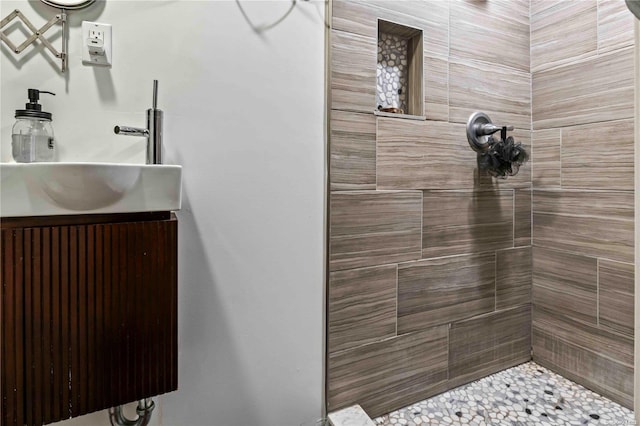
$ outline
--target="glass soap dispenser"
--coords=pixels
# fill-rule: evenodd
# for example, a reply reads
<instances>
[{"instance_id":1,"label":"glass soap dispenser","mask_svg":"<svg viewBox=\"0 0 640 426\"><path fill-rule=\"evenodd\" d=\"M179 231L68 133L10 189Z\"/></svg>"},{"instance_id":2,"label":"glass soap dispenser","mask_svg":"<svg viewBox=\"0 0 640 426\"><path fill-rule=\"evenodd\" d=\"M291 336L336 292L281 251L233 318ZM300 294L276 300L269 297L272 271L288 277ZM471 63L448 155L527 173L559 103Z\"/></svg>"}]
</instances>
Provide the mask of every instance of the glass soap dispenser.
<instances>
[{"instance_id":1,"label":"glass soap dispenser","mask_svg":"<svg viewBox=\"0 0 640 426\"><path fill-rule=\"evenodd\" d=\"M15 161L20 163L43 162L51 162L56 160L56 153L52 123L52 114L48 112L42 111L42 107L38 102L40 93L56 94L50 92L33 89L28 89L28 93L29 103L27 103L25 109L17 110L15 112L16 121L12 129L12 154Z\"/></svg>"}]
</instances>

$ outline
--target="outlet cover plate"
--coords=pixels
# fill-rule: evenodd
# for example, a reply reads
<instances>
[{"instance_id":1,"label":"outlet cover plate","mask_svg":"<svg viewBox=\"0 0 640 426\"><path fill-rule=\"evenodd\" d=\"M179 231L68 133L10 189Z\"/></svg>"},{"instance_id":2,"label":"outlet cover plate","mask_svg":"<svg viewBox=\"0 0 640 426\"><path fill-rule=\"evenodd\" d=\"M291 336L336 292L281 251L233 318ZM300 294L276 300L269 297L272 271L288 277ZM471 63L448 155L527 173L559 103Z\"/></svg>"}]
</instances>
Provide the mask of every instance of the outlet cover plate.
<instances>
[{"instance_id":1,"label":"outlet cover plate","mask_svg":"<svg viewBox=\"0 0 640 426\"><path fill-rule=\"evenodd\" d=\"M111 24L106 24L94 22L84 21L82 23L82 61L84 65L106 66L109 67L112 65L112 28ZM104 55L92 54L90 52L88 41L91 37L101 38L104 48Z\"/></svg>"}]
</instances>

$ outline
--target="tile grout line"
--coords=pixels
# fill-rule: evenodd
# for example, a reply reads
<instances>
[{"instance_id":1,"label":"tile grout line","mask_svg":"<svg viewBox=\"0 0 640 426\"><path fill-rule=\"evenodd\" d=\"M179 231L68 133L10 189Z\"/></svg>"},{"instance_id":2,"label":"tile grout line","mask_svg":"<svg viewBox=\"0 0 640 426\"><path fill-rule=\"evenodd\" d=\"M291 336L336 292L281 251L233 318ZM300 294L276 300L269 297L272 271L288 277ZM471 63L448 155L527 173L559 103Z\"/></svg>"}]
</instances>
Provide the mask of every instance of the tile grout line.
<instances>
[{"instance_id":1,"label":"tile grout line","mask_svg":"<svg viewBox=\"0 0 640 426\"><path fill-rule=\"evenodd\" d=\"M451 32L451 1L449 0L447 3L447 59L447 122L451 123L451 110L450 101L451 81L450 83L451 75L450 69L451 61L451 38L450 34Z\"/></svg>"},{"instance_id":2,"label":"tile grout line","mask_svg":"<svg viewBox=\"0 0 640 426\"><path fill-rule=\"evenodd\" d=\"M559 130L559 150L560 148L559 157L559 162L560 182L560 188L558 189L562 190L563 189L562 180L563 169L562 164L562 152L563 132L564 128L560 127L562 128L557 129Z\"/></svg>"},{"instance_id":3,"label":"tile grout line","mask_svg":"<svg viewBox=\"0 0 640 426\"><path fill-rule=\"evenodd\" d=\"M600 327L600 258L596 258L596 323L597 327Z\"/></svg>"},{"instance_id":4,"label":"tile grout line","mask_svg":"<svg viewBox=\"0 0 640 426\"><path fill-rule=\"evenodd\" d=\"M600 1L596 0L596 20L595 24L596 30L596 50L595 48L596 57L600 57Z\"/></svg>"},{"instance_id":5,"label":"tile grout line","mask_svg":"<svg viewBox=\"0 0 640 426\"><path fill-rule=\"evenodd\" d=\"M498 275L498 271L497 267L498 259L498 251L495 251L494 254L494 312L497 312L497 295L498 287L497 289Z\"/></svg>"},{"instance_id":6,"label":"tile grout line","mask_svg":"<svg viewBox=\"0 0 640 426\"><path fill-rule=\"evenodd\" d=\"M395 303L396 307L395 324L395 337L399 336L398 335L398 310L399 290L399 267L397 263L396 265L396 294Z\"/></svg>"},{"instance_id":7,"label":"tile grout line","mask_svg":"<svg viewBox=\"0 0 640 426\"><path fill-rule=\"evenodd\" d=\"M533 202L534 180L534 158L535 144L533 122L533 73L531 60L532 54L532 25L531 0L529 2L529 66L530 112L530 127L531 155L530 165L531 163L531 180L529 205L530 209L529 214L530 214L529 245L533 247ZM531 251L531 272L533 275L533 264L532 266L533 248ZM531 288L530 302L533 306L532 293L532 285ZM530 337L532 337L533 319L531 320L531 330Z\"/></svg>"},{"instance_id":8,"label":"tile grout line","mask_svg":"<svg viewBox=\"0 0 640 426\"><path fill-rule=\"evenodd\" d=\"M512 247L516 248L516 235L515 231L516 227L516 189L512 189Z\"/></svg>"}]
</instances>

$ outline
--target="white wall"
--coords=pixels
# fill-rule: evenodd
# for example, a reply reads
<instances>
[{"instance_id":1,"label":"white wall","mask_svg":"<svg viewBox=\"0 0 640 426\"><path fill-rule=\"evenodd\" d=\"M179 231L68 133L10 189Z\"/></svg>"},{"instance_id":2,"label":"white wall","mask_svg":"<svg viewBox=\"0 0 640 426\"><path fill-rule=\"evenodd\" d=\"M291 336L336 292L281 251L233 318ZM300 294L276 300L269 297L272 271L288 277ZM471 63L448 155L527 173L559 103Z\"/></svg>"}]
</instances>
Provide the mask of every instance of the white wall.
<instances>
[{"instance_id":1,"label":"white wall","mask_svg":"<svg viewBox=\"0 0 640 426\"><path fill-rule=\"evenodd\" d=\"M144 162L144 141L113 135L114 124L143 126L145 110L151 103L152 78L160 81L159 107L164 110L166 163L183 164L183 208L179 215L179 311L180 350L179 391L161 397L154 424L190 426L262 426L313 425L321 417L323 343L324 79L324 5L321 1L299 2L289 16L274 28L262 33L254 31L235 1L110 1L87 10L71 13L69 75L58 74L59 63L46 51L31 48L16 56L3 45L1 59L0 153L4 162L10 157L10 134L14 109L24 107L27 87L57 92L56 98L42 98L45 109L54 113L54 127L62 161L97 161ZM113 24L114 62L112 69L85 67L80 63L80 23L83 19ZM288 10L291 1L240 1L248 19L261 26L275 21ZM56 11L36 2L2 0L0 10L3 17L17 7L39 27ZM69 421L64 425L107 425L105 412ZM19 42L23 37L17 26L10 37Z\"/></svg>"}]
</instances>

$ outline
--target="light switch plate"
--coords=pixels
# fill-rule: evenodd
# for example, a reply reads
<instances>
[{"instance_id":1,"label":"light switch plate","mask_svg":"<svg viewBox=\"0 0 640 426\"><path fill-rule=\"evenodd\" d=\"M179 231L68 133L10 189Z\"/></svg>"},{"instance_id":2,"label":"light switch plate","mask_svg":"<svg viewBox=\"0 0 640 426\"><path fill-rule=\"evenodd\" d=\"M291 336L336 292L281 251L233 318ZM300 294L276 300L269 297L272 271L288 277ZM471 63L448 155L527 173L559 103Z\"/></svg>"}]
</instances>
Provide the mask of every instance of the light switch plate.
<instances>
[{"instance_id":1,"label":"light switch plate","mask_svg":"<svg viewBox=\"0 0 640 426\"><path fill-rule=\"evenodd\" d=\"M112 66L112 25L94 22L82 21L82 61L84 65L108 66ZM96 53L95 45L102 46L104 50L103 54Z\"/></svg>"}]
</instances>

